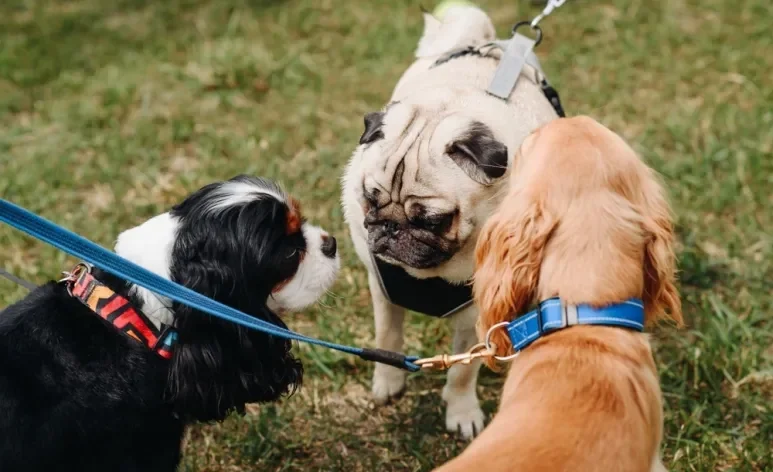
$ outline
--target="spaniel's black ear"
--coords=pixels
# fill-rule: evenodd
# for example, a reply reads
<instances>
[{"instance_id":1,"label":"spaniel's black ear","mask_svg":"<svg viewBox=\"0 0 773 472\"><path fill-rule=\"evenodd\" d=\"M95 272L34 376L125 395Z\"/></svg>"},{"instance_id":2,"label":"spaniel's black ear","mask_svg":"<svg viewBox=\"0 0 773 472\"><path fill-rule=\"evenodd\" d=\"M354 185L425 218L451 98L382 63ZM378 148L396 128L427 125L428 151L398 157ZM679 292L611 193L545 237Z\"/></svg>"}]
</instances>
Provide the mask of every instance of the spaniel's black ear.
<instances>
[{"instance_id":1,"label":"spaniel's black ear","mask_svg":"<svg viewBox=\"0 0 773 472\"><path fill-rule=\"evenodd\" d=\"M506 173L508 165L508 150L506 146L495 138L492 131L484 124L479 122L474 122L462 137L448 144L446 151L448 155L470 178L483 185L491 185L496 179L500 178Z\"/></svg>"},{"instance_id":2,"label":"spaniel's black ear","mask_svg":"<svg viewBox=\"0 0 773 472\"><path fill-rule=\"evenodd\" d=\"M359 141L360 144L369 144L379 139L383 139L384 135L382 130L383 120L385 113L383 112L372 112L364 115L364 123L365 129Z\"/></svg>"},{"instance_id":3,"label":"spaniel's black ear","mask_svg":"<svg viewBox=\"0 0 773 472\"><path fill-rule=\"evenodd\" d=\"M168 396L177 413L183 418L201 421L223 420L230 411L244 412L245 404L275 401L284 395L293 393L300 385L303 373L302 364L291 355L291 343L211 316L181 304L173 304L178 339L168 371ZM231 292L241 292L235 280L227 280L233 276L223 267L210 267L203 264L192 263L176 273L181 283L198 292L217 299L258 318L284 328L286 326L276 314L247 294L240 296Z\"/></svg>"}]
</instances>

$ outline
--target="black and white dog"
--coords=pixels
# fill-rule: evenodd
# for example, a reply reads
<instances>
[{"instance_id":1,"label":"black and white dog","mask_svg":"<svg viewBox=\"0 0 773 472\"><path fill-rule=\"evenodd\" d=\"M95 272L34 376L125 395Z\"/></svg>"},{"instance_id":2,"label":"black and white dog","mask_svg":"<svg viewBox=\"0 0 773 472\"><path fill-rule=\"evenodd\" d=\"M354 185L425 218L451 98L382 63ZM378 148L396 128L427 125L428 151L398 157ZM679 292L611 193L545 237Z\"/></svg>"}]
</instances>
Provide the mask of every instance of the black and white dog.
<instances>
[{"instance_id":1,"label":"black and white dog","mask_svg":"<svg viewBox=\"0 0 773 472\"><path fill-rule=\"evenodd\" d=\"M100 270L82 264L64 281L45 284L0 314L0 472L71 471L88 472L151 471L174 472L179 462L185 425L195 421L222 420L230 411L243 412L246 403L273 401L293 392L302 381L302 365L290 354L291 342L246 329L162 298ZM262 320L284 327L276 311L300 309L316 301L332 284L340 268L335 239L302 219L297 203L271 181L241 176L200 189L171 210L119 235L115 249L118 254L154 272Z\"/></svg>"}]
</instances>

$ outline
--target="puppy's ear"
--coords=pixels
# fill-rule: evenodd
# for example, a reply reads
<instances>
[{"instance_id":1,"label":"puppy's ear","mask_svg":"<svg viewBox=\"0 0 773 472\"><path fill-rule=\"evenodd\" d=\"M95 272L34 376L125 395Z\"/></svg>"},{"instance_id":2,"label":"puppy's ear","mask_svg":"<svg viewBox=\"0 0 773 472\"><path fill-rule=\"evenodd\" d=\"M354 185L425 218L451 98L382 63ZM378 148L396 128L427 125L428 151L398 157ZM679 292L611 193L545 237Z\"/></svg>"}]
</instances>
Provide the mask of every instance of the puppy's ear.
<instances>
[{"instance_id":1,"label":"puppy's ear","mask_svg":"<svg viewBox=\"0 0 773 472\"><path fill-rule=\"evenodd\" d=\"M302 364L290 354L291 342L260 333L220 320L181 304L174 304L175 326L178 333L178 341L169 365L167 389L168 399L181 417L202 421L222 420L232 411L244 413L245 404L274 401L298 388L302 380ZM178 274L180 282L192 289L280 327L286 327L280 318L261 303L247 294L240 294L244 289L226 267L217 267L211 264L189 263Z\"/></svg>"},{"instance_id":2,"label":"puppy's ear","mask_svg":"<svg viewBox=\"0 0 773 472\"><path fill-rule=\"evenodd\" d=\"M484 226L476 246L476 268L474 276L474 297L480 312L478 324L479 335L482 340L491 326L504 321L511 321L527 309L536 295L544 249L557 223L538 200L524 195L520 192L511 192L495 213ZM497 355L504 356L510 354L511 344L504 329L498 329L492 336L492 341L496 346ZM486 364L494 370L494 361L489 358Z\"/></svg>"},{"instance_id":3,"label":"puppy's ear","mask_svg":"<svg viewBox=\"0 0 773 472\"><path fill-rule=\"evenodd\" d=\"M675 284L676 260L673 248L674 242L674 235L671 212L662 187L654 174L651 170L643 191L644 205L644 228L648 234L649 240L645 247L644 266L644 290L643 299L647 324L663 318L669 318L681 326L683 322L680 297Z\"/></svg>"},{"instance_id":4,"label":"puppy's ear","mask_svg":"<svg viewBox=\"0 0 773 472\"><path fill-rule=\"evenodd\" d=\"M382 129L383 124L384 112L373 112L365 114L364 118L364 131L359 140L359 144L368 144L380 139L384 139L384 135Z\"/></svg>"},{"instance_id":5,"label":"puppy's ear","mask_svg":"<svg viewBox=\"0 0 773 472\"><path fill-rule=\"evenodd\" d=\"M504 144L495 139L491 130L481 122L474 122L462 137L448 144L446 151L447 155L473 180L483 185L490 185L496 180L505 175L508 165L508 149Z\"/></svg>"}]
</instances>

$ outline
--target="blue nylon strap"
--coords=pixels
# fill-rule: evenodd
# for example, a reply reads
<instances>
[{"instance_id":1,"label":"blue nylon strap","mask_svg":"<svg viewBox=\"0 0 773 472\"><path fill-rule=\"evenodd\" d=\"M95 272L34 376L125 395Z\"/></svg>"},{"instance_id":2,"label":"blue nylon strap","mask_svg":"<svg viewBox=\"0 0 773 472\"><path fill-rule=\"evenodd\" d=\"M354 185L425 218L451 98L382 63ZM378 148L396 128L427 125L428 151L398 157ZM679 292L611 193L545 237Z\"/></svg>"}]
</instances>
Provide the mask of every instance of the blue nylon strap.
<instances>
[{"instance_id":1,"label":"blue nylon strap","mask_svg":"<svg viewBox=\"0 0 773 472\"><path fill-rule=\"evenodd\" d=\"M305 336L256 318L200 294L183 286L155 274L78 235L4 199L0 199L0 221L104 270L165 297L207 313L215 317L284 339L293 340L323 347L358 356L366 360L384 363L413 372L420 370L419 366L414 363L417 357L376 349L367 349L343 345Z\"/></svg>"},{"instance_id":2,"label":"blue nylon strap","mask_svg":"<svg viewBox=\"0 0 773 472\"><path fill-rule=\"evenodd\" d=\"M541 337L554 331L577 325L596 325L626 328L638 331L644 331L644 310L642 301L638 299L631 299L624 302L599 308L595 308L584 304L573 306L565 306L557 296L541 302L538 309L532 311L518 318L509 324L506 329L515 351L520 351Z\"/></svg>"}]
</instances>

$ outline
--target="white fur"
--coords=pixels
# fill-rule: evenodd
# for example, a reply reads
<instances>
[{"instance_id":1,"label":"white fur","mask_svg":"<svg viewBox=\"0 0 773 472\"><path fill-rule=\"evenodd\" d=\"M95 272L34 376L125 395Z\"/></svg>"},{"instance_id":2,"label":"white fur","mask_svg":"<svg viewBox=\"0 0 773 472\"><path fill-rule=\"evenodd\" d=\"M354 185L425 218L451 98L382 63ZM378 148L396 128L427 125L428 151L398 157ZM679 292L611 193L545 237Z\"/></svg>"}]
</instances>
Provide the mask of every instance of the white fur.
<instances>
[{"instance_id":1,"label":"white fur","mask_svg":"<svg viewBox=\"0 0 773 472\"><path fill-rule=\"evenodd\" d=\"M442 398L447 403L446 414L446 426L449 431L457 431L467 438L473 437L481 433L484 427L485 415L480 407L476 389L480 361L476 360L470 365L457 364L451 367L448 372L447 382L442 392ZM478 310L476 306L472 305L453 316L454 327L453 352L457 353L466 351L478 342L476 327L478 315Z\"/></svg>"},{"instance_id":2,"label":"white fur","mask_svg":"<svg viewBox=\"0 0 773 472\"><path fill-rule=\"evenodd\" d=\"M651 472L668 472L668 470L663 463L662 460L660 452L658 451L655 456L652 463Z\"/></svg>"},{"instance_id":3,"label":"white fur","mask_svg":"<svg viewBox=\"0 0 773 472\"><path fill-rule=\"evenodd\" d=\"M163 213L138 226L125 231L119 235L115 248L117 254L164 278L169 279L172 251L177 232L179 221L168 213ZM136 285L132 290L143 302L141 310L159 329L162 324L172 325L173 320L173 313L169 308L172 302L168 299Z\"/></svg>"},{"instance_id":4,"label":"white fur","mask_svg":"<svg viewBox=\"0 0 773 472\"><path fill-rule=\"evenodd\" d=\"M338 253L332 258L323 254L321 249L323 238L328 237L328 233L317 227L305 223L302 228L303 234L306 241L306 252L296 272L289 282L271 296L268 301L268 306L274 310L279 309L294 311L302 309L314 303L334 282L340 267L340 259Z\"/></svg>"},{"instance_id":5,"label":"white fur","mask_svg":"<svg viewBox=\"0 0 773 472\"><path fill-rule=\"evenodd\" d=\"M376 347L396 352L401 352L403 348L404 336L404 323L405 309L389 302L381 290L375 271L369 264L368 268L369 282L374 312ZM374 370L372 392L375 404L384 405L392 398L396 397L404 390L406 374L404 370L383 364L377 363ZM355 243L361 243L356 238Z\"/></svg>"},{"instance_id":6,"label":"white fur","mask_svg":"<svg viewBox=\"0 0 773 472\"><path fill-rule=\"evenodd\" d=\"M278 193L272 189L266 188L247 182L233 181L235 182L226 182L212 194L211 200L207 206L207 211L215 211L237 205L243 204L261 198L269 197L282 202L286 202L285 195Z\"/></svg>"},{"instance_id":7,"label":"white fur","mask_svg":"<svg viewBox=\"0 0 773 472\"><path fill-rule=\"evenodd\" d=\"M292 280L288 283L268 301L270 307L292 310L299 310L315 302L334 282L340 265L338 254L332 259L321 253L322 236L327 234L319 228L304 223L303 231L307 244L307 252ZM119 235L115 248L117 254L169 280L172 252L179 225L179 221L168 213L163 213L138 226L125 231ZM286 195L250 182L225 182L212 194L205 211L218 211L234 205L238 205L262 198L273 198L282 202L287 202ZM162 324L172 325L174 318L173 313L170 308L172 303L168 298L159 296L147 289L135 285L132 290L142 301L141 311L159 328Z\"/></svg>"}]
</instances>

